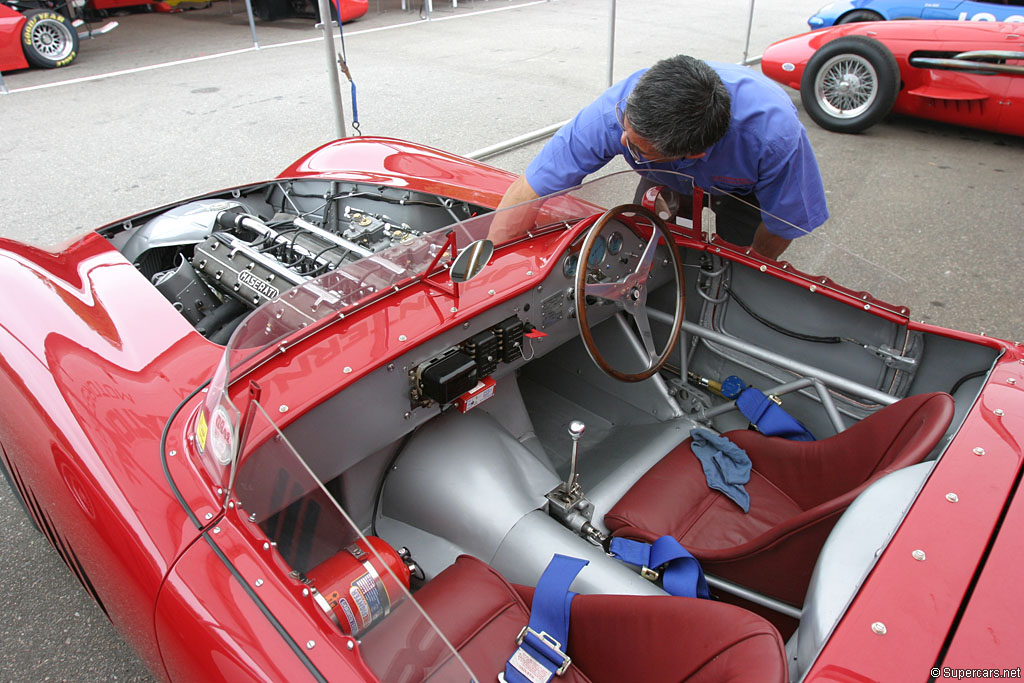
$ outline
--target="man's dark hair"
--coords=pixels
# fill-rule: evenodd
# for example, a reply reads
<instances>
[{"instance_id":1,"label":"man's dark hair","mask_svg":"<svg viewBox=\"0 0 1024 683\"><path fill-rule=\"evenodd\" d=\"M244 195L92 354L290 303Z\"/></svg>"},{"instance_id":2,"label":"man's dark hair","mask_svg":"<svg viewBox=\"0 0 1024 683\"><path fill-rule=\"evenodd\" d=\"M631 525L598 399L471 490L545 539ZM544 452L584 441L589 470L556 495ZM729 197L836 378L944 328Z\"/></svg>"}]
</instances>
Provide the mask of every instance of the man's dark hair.
<instances>
[{"instance_id":1,"label":"man's dark hair","mask_svg":"<svg viewBox=\"0 0 1024 683\"><path fill-rule=\"evenodd\" d=\"M684 55L678 55L658 62L642 75L626 102L626 115L634 131L667 157L678 157L700 154L724 136L730 124L730 96L716 72L703 61Z\"/></svg>"}]
</instances>

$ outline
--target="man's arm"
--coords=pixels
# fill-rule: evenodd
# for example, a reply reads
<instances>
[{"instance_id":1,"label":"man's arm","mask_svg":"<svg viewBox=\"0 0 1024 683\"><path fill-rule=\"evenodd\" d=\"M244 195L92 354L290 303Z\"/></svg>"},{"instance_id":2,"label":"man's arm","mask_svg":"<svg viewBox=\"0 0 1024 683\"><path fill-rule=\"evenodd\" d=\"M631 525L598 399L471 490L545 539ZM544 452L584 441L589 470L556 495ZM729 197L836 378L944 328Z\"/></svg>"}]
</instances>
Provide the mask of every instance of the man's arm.
<instances>
[{"instance_id":1,"label":"man's arm","mask_svg":"<svg viewBox=\"0 0 1024 683\"><path fill-rule=\"evenodd\" d=\"M488 238L497 244L509 241L524 234L533 226L537 211L537 206L532 205L503 212L495 217L489 229ZM498 204L497 211L536 199L540 196L534 191L526 179L525 175L520 175L509 187Z\"/></svg>"},{"instance_id":2,"label":"man's arm","mask_svg":"<svg viewBox=\"0 0 1024 683\"><path fill-rule=\"evenodd\" d=\"M786 249L792 240L781 237L769 231L762 221L757 228L751 246L753 250L766 257L776 260Z\"/></svg>"}]
</instances>

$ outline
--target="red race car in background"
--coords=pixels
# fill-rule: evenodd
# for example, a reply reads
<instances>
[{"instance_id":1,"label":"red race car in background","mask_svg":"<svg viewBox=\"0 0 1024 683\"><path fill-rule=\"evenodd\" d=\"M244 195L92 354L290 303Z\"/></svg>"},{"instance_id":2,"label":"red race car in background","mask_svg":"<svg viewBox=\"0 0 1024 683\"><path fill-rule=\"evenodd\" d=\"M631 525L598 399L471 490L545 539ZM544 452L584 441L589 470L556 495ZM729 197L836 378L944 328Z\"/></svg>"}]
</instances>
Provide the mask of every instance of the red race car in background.
<instances>
[{"instance_id":1,"label":"red race car in background","mask_svg":"<svg viewBox=\"0 0 1024 683\"><path fill-rule=\"evenodd\" d=\"M117 21L110 21L95 30L86 21L86 0L63 2L55 0L4 0L0 5L0 72L22 69L31 67L54 68L66 66L74 61L77 55L80 37L95 37L109 32L118 26ZM78 29L83 27L83 31L79 34Z\"/></svg>"},{"instance_id":2,"label":"red race car in background","mask_svg":"<svg viewBox=\"0 0 1024 683\"><path fill-rule=\"evenodd\" d=\"M32 66L46 68L61 67L71 63L77 55L79 41L72 15L64 5L49 7L41 3L14 3L12 7L5 3L0 3L0 72L28 68Z\"/></svg>"},{"instance_id":3,"label":"red race car in background","mask_svg":"<svg viewBox=\"0 0 1024 683\"><path fill-rule=\"evenodd\" d=\"M1024 135L1024 27L1018 23L907 21L855 23L810 32L774 43L765 50L761 64L762 71L774 80L800 91L802 103L814 122L831 131L855 133L867 129L891 112L1012 135Z\"/></svg>"},{"instance_id":4,"label":"red race car in background","mask_svg":"<svg viewBox=\"0 0 1024 683\"><path fill-rule=\"evenodd\" d=\"M0 312L0 471L29 515L103 610L160 679L180 681L492 681L514 660L541 679L524 647L553 663L566 681L921 681L972 668L1019 677L1024 593L1019 584L1024 501L1017 501L1024 437L1024 351L1020 344L917 322L892 297L905 296L908 284L810 235L799 239L801 258L848 267L844 285L726 242L701 224L700 193L694 191L695 220L667 226L650 208L631 204L638 178L631 170L502 211L494 211L513 174L400 139L361 137L332 142L304 156L272 179L207 194L112 222L54 252L0 239L0 286L13 293ZM620 541L664 536L680 541L703 563L713 601L666 594L675 561L618 561L606 552ZM711 487L688 438L695 429L726 434L749 455L748 510ZM567 637L539 626L534 588L556 554L587 560L576 580ZM739 385L753 386L762 414L785 410L819 439L795 441L756 432L736 409ZM527 232L497 246L484 239L513 220Z\"/></svg>"}]
</instances>

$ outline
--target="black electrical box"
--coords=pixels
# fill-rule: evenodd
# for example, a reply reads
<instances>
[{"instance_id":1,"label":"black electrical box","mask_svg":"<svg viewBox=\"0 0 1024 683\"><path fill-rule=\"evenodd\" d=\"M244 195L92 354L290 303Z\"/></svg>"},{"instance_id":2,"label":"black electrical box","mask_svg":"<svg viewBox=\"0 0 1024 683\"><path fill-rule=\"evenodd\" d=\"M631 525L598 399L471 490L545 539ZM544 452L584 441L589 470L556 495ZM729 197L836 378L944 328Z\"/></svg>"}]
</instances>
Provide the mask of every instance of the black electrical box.
<instances>
[{"instance_id":1,"label":"black electrical box","mask_svg":"<svg viewBox=\"0 0 1024 683\"><path fill-rule=\"evenodd\" d=\"M492 328L498 336L498 351L500 360L506 363L510 363L521 357L524 331L524 323L515 315L504 320Z\"/></svg>"},{"instance_id":2,"label":"black electrical box","mask_svg":"<svg viewBox=\"0 0 1024 683\"><path fill-rule=\"evenodd\" d=\"M499 360L498 345L498 339L496 333L492 330L486 330L477 334L463 342L462 347L474 360L477 366L478 377L484 377L493 373L497 368Z\"/></svg>"},{"instance_id":3,"label":"black electrical box","mask_svg":"<svg viewBox=\"0 0 1024 683\"><path fill-rule=\"evenodd\" d=\"M441 357L425 363L419 374L419 385L421 394L443 405L449 403L476 386L479 377L476 362L471 356L459 349L452 349Z\"/></svg>"}]
</instances>

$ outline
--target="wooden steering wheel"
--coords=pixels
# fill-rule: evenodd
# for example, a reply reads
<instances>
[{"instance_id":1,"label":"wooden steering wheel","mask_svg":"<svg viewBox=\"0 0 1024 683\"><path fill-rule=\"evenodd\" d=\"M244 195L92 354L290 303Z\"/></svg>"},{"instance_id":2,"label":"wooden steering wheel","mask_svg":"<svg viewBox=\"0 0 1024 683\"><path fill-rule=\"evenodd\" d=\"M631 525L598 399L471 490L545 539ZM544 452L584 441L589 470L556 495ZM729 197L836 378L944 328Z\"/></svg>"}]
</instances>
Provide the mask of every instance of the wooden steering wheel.
<instances>
[{"instance_id":1,"label":"wooden steering wheel","mask_svg":"<svg viewBox=\"0 0 1024 683\"><path fill-rule=\"evenodd\" d=\"M639 205L625 204L607 210L590 229L581 248L575 278L575 306L582 339L588 354L598 367L609 376L625 382L637 382L647 379L659 371L667 361L677 343L685 307L685 290L682 263L676 244L664 221L653 212ZM628 213L645 218L653 226L650 240L645 245L634 269L623 277L613 282L588 282L588 262L598 237L608 223ZM640 335L647 357L647 369L637 373L623 372L611 366L599 351L588 322L587 297L598 297L612 302L619 308L630 314ZM663 238L672 263L676 289L676 306L669 337L660 353L655 348L646 306L649 283L657 246Z\"/></svg>"}]
</instances>

